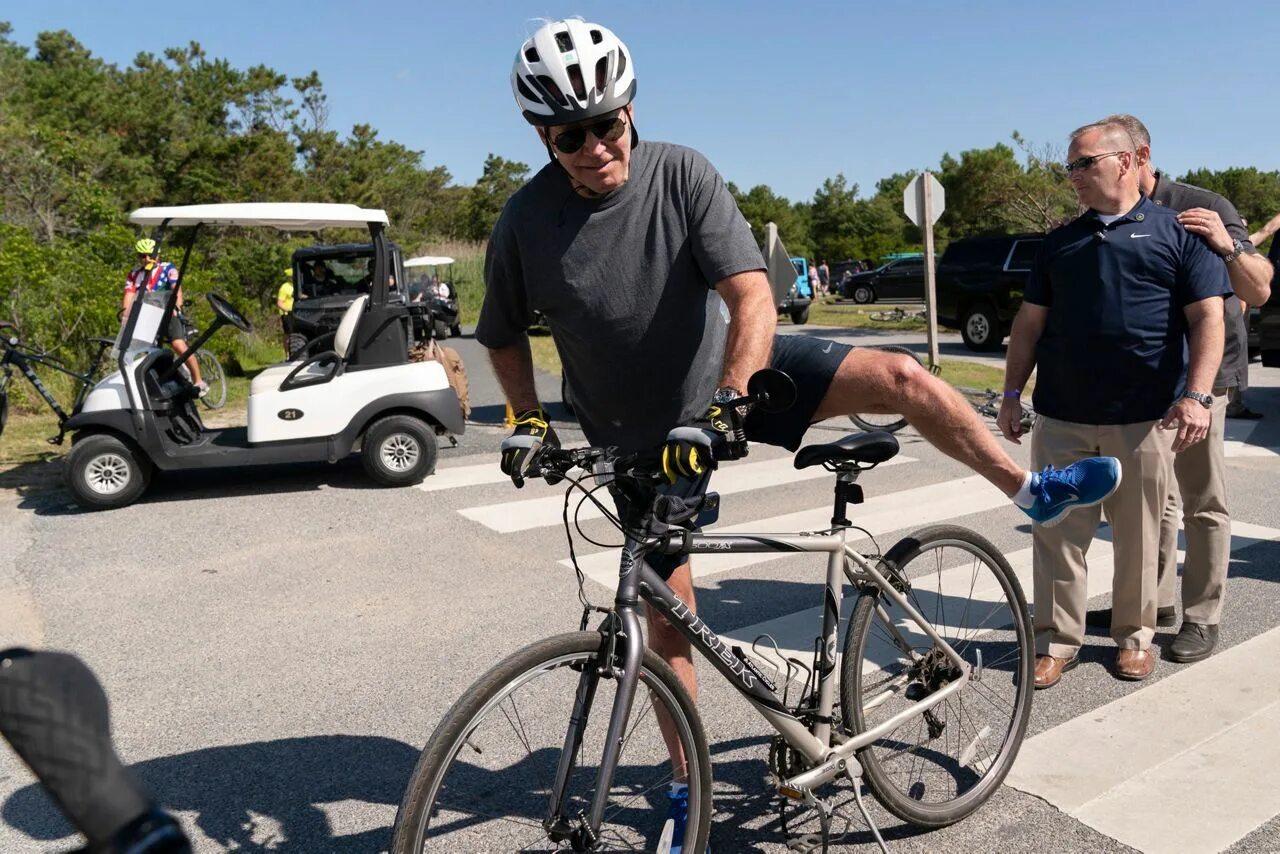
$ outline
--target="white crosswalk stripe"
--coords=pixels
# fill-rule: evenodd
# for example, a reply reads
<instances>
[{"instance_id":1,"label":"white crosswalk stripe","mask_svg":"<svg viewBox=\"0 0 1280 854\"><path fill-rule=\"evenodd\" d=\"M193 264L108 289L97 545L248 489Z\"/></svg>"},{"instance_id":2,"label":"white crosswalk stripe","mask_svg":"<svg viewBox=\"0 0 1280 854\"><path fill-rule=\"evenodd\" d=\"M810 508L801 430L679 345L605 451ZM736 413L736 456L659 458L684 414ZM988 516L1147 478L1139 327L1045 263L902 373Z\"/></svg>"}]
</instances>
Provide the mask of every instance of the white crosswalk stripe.
<instances>
[{"instance_id":1,"label":"white crosswalk stripe","mask_svg":"<svg viewBox=\"0 0 1280 854\"><path fill-rule=\"evenodd\" d=\"M1146 852L1212 852L1222 850L1280 812L1280 786L1257 784L1273 777L1280 758L1280 681L1259 677L1258 663L1280 659L1280 629L1273 629L1171 676L1025 741L1007 784L1040 797L1110 837Z\"/></svg>"},{"instance_id":2,"label":"white crosswalk stripe","mask_svg":"<svg viewBox=\"0 0 1280 854\"><path fill-rule=\"evenodd\" d=\"M508 533L561 524L564 504L563 487L555 487L556 495L541 498L512 501L466 508L459 511L463 516L478 522L499 533ZM734 494L756 489L831 477L830 473L818 466L796 470L790 457L782 457L757 463L741 463L726 467L715 475L713 489L722 495ZM603 517L589 501L576 516L582 520ZM882 464L880 468L916 461L911 457L899 456ZM603 489L600 496L607 506L612 506L607 494ZM576 502L575 498L570 505L571 515Z\"/></svg>"}]
</instances>

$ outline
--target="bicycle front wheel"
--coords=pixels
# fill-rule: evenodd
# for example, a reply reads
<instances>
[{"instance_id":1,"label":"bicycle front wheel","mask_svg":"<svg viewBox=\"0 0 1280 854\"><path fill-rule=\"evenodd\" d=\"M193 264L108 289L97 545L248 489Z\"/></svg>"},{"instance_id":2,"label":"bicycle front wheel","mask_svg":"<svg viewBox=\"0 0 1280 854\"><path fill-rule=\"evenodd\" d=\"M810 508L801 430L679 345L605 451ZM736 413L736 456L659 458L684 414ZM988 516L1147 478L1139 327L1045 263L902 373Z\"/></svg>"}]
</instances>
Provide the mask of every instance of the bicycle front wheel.
<instances>
[{"instance_id":1,"label":"bicycle front wheel","mask_svg":"<svg viewBox=\"0 0 1280 854\"><path fill-rule=\"evenodd\" d=\"M1033 695L1034 644L1027 607L1020 583L1005 558L990 542L968 529L937 525L901 540L881 559L908 581L907 601L969 666L969 681L942 701L858 752L869 788L886 809L904 821L927 829L947 826L971 814L997 790L1015 760L1026 729ZM870 589L858 598L844 646L841 692L845 720L856 737L960 678L961 672L909 614L878 589Z\"/></svg>"},{"instance_id":2,"label":"bicycle front wheel","mask_svg":"<svg viewBox=\"0 0 1280 854\"><path fill-rule=\"evenodd\" d=\"M867 432L875 432L880 431L893 433L907 426L908 420L900 414L866 413L856 413L849 416L854 425ZM882 345L874 348L887 352L908 356L923 366L919 357L908 348L896 345Z\"/></svg>"},{"instance_id":3,"label":"bicycle front wheel","mask_svg":"<svg viewBox=\"0 0 1280 854\"><path fill-rule=\"evenodd\" d=\"M618 680L600 674L600 633L578 632L549 638L523 649L492 669L470 688L446 715L424 749L398 811L393 832L392 854L431 851L554 851L571 844L567 834L580 833L597 785L597 775ZM636 692L600 830L600 850L655 850L665 827L669 785L677 777L667 739L677 742L687 760L688 814L683 851L704 851L711 816L711 771L704 731L694 703L671 669L654 653L646 648ZM552 788L566 750L569 773L562 803L552 816ZM578 739L573 738L575 701L585 697Z\"/></svg>"},{"instance_id":4,"label":"bicycle front wheel","mask_svg":"<svg viewBox=\"0 0 1280 854\"><path fill-rule=\"evenodd\" d=\"M208 385L208 392L200 401L207 408L213 410L219 409L226 405L227 393L227 386L224 372L216 355L203 349L197 351L196 358L203 381Z\"/></svg>"}]
</instances>

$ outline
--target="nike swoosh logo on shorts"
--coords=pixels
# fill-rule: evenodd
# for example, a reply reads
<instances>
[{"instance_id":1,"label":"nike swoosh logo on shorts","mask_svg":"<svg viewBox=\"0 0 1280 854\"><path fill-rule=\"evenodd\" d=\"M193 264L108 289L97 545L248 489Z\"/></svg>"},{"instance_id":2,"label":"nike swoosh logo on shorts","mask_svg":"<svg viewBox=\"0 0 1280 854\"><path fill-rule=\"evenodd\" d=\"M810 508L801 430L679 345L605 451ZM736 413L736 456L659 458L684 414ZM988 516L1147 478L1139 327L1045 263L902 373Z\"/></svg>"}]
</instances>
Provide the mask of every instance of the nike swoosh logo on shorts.
<instances>
[{"instance_id":1,"label":"nike swoosh logo on shorts","mask_svg":"<svg viewBox=\"0 0 1280 854\"><path fill-rule=\"evenodd\" d=\"M822 352L825 354L830 353L834 342L828 342L827 346L826 346Z\"/></svg>"},{"instance_id":2,"label":"nike swoosh logo on shorts","mask_svg":"<svg viewBox=\"0 0 1280 854\"><path fill-rule=\"evenodd\" d=\"M1141 234L1132 233L1129 235L1131 239L1143 238L1151 236L1149 233Z\"/></svg>"}]
</instances>

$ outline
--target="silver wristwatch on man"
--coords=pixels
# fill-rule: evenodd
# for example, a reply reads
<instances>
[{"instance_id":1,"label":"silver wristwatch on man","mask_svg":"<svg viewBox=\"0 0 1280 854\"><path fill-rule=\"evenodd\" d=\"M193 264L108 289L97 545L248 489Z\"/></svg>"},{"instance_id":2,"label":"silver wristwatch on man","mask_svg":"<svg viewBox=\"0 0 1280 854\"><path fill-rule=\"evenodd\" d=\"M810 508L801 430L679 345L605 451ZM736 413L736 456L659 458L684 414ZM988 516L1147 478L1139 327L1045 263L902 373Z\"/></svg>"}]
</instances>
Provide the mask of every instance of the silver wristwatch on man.
<instances>
[{"instance_id":1,"label":"silver wristwatch on man","mask_svg":"<svg viewBox=\"0 0 1280 854\"><path fill-rule=\"evenodd\" d=\"M1229 264L1235 261L1239 256L1245 252L1246 246L1245 242L1238 239L1233 239L1233 251L1222 257L1225 263Z\"/></svg>"},{"instance_id":2,"label":"silver wristwatch on man","mask_svg":"<svg viewBox=\"0 0 1280 854\"><path fill-rule=\"evenodd\" d=\"M1214 403L1214 399L1211 395L1203 393L1191 391L1185 391L1181 396L1185 398L1191 399L1201 404L1205 409L1210 409Z\"/></svg>"}]
</instances>

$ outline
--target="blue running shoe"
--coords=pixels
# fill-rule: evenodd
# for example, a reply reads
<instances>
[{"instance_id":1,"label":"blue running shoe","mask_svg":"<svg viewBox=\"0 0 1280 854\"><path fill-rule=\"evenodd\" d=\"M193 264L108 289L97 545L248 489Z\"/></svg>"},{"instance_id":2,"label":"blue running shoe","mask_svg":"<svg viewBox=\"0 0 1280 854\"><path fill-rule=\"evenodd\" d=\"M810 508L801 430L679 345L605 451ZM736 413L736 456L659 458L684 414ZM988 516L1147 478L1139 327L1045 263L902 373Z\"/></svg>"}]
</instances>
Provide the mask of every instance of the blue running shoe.
<instances>
[{"instance_id":1,"label":"blue running shoe","mask_svg":"<svg viewBox=\"0 0 1280 854\"><path fill-rule=\"evenodd\" d=\"M1122 475L1120 463L1115 457L1095 457L1081 460L1058 471L1051 465L1038 473L1033 473L1030 490L1036 502L1024 511L1034 522L1049 527L1056 525L1073 509L1097 505L1113 494L1120 484Z\"/></svg>"},{"instance_id":2,"label":"blue running shoe","mask_svg":"<svg viewBox=\"0 0 1280 854\"><path fill-rule=\"evenodd\" d=\"M669 802L667 815L657 849L658 854L682 854L686 830L688 813L688 788L682 785L677 792L668 791L667 795Z\"/></svg>"}]
</instances>

